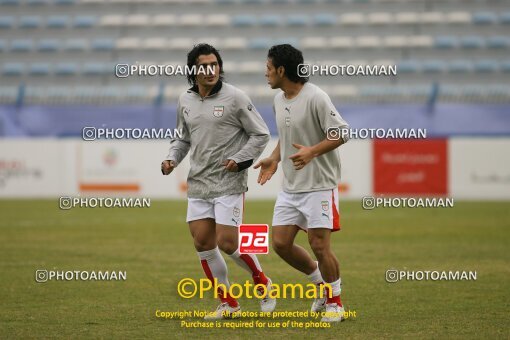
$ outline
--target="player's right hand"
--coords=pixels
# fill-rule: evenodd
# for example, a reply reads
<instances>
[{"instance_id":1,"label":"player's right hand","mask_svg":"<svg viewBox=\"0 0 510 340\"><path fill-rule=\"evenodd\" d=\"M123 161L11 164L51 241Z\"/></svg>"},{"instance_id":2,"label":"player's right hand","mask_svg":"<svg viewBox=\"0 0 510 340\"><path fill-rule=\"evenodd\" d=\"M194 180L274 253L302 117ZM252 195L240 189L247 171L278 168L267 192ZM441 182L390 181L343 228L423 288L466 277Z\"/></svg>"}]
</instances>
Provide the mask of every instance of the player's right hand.
<instances>
[{"instance_id":1,"label":"player's right hand","mask_svg":"<svg viewBox=\"0 0 510 340\"><path fill-rule=\"evenodd\" d=\"M274 160L271 158L265 158L258 162L254 167L254 169L256 169L260 168L260 172L259 174L258 181L257 182L262 185L263 185L269 180L270 180L274 173L276 173L278 166L278 162Z\"/></svg>"},{"instance_id":2,"label":"player's right hand","mask_svg":"<svg viewBox=\"0 0 510 340\"><path fill-rule=\"evenodd\" d=\"M161 171L163 175L168 175L172 172L175 167L175 165L174 161L168 160L164 160L161 164Z\"/></svg>"}]
</instances>

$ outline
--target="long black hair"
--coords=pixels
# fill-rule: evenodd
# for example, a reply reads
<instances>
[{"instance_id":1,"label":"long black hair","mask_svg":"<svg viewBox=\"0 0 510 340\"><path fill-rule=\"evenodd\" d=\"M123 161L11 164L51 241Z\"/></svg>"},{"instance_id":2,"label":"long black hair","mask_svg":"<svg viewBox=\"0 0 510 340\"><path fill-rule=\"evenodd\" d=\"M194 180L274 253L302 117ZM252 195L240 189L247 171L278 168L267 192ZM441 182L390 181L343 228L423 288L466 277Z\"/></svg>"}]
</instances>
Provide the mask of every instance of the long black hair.
<instances>
[{"instance_id":1,"label":"long black hair","mask_svg":"<svg viewBox=\"0 0 510 340\"><path fill-rule=\"evenodd\" d=\"M224 73L223 70L223 62L218 50L214 47L205 43L201 43L194 46L191 51L187 55L187 63L188 69L192 69L193 66L196 65L198 59L200 55L206 55L213 54L216 56L220 70L220 79L222 82ZM187 77L188 83L193 86L196 85L196 75L192 74L188 74Z\"/></svg>"}]
</instances>

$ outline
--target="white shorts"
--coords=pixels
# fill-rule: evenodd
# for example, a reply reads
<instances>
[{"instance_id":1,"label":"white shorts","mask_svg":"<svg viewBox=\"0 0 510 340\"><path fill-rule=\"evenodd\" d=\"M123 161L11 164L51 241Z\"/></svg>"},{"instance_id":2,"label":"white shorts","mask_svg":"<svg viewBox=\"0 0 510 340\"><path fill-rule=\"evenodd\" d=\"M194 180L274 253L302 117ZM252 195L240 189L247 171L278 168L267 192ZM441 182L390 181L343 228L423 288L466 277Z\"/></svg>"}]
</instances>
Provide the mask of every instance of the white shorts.
<instances>
[{"instance_id":1,"label":"white shorts","mask_svg":"<svg viewBox=\"0 0 510 340\"><path fill-rule=\"evenodd\" d=\"M309 228L327 228L336 231L340 230L340 218L338 210L338 188L328 190L300 193L288 193L283 191L279 193L275 205L272 226L296 225L305 231Z\"/></svg>"},{"instance_id":2,"label":"white shorts","mask_svg":"<svg viewBox=\"0 0 510 340\"><path fill-rule=\"evenodd\" d=\"M188 198L188 205L186 222L188 222L201 219L210 218L214 219L216 223L226 225L235 226L239 226L242 222L244 210L244 193L238 194L228 195L210 199Z\"/></svg>"}]
</instances>

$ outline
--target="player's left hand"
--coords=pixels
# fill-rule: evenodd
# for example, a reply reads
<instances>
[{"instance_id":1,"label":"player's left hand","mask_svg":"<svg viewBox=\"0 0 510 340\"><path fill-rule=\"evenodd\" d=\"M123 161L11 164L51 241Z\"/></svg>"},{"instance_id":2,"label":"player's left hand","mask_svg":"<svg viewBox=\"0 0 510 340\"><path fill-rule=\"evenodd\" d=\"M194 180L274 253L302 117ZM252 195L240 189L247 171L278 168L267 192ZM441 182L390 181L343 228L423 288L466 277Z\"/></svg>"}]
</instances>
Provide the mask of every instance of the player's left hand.
<instances>
[{"instance_id":1,"label":"player's left hand","mask_svg":"<svg viewBox=\"0 0 510 340\"><path fill-rule=\"evenodd\" d=\"M314 158L314 154L311 147L309 147L293 143L292 145L299 150L298 152L294 154L289 157L293 162L296 171L301 169L306 165Z\"/></svg>"},{"instance_id":2,"label":"player's left hand","mask_svg":"<svg viewBox=\"0 0 510 340\"><path fill-rule=\"evenodd\" d=\"M225 170L232 172L238 172L238 166L236 162L228 159L229 160L225 160L222 165L225 166Z\"/></svg>"}]
</instances>

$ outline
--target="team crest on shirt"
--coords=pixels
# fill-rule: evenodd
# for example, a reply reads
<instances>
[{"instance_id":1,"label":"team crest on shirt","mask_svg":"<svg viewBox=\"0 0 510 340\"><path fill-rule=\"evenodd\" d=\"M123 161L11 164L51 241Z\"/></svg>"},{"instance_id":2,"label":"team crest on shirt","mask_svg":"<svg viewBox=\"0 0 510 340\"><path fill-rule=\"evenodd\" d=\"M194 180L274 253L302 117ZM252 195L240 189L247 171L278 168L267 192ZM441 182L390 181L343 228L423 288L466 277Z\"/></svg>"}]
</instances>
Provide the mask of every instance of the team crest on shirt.
<instances>
[{"instance_id":1,"label":"team crest on shirt","mask_svg":"<svg viewBox=\"0 0 510 340\"><path fill-rule=\"evenodd\" d=\"M240 216L240 209L238 207L234 207L233 212L233 216L236 217L236 218Z\"/></svg>"},{"instance_id":2,"label":"team crest on shirt","mask_svg":"<svg viewBox=\"0 0 510 340\"><path fill-rule=\"evenodd\" d=\"M329 202L327 201L323 201L321 202L322 210L324 211L328 211L329 209Z\"/></svg>"},{"instance_id":3,"label":"team crest on shirt","mask_svg":"<svg viewBox=\"0 0 510 340\"><path fill-rule=\"evenodd\" d=\"M224 112L224 106L214 106L213 113L214 116L218 118L222 117Z\"/></svg>"}]
</instances>

